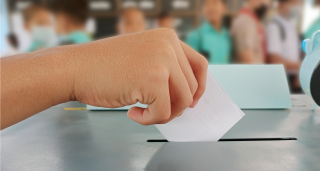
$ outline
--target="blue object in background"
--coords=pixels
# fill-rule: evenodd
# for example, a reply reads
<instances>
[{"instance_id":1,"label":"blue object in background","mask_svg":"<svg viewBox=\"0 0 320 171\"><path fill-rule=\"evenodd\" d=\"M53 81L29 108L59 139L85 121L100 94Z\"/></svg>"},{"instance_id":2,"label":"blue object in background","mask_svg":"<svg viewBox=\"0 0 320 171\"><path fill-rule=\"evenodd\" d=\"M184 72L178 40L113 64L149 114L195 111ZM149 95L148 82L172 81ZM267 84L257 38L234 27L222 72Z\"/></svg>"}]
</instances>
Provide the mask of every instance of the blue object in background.
<instances>
[{"instance_id":1,"label":"blue object in background","mask_svg":"<svg viewBox=\"0 0 320 171\"><path fill-rule=\"evenodd\" d=\"M307 39L303 41L302 44L302 48L305 53L306 51L305 47L307 43L309 40L310 39Z\"/></svg>"},{"instance_id":2,"label":"blue object in background","mask_svg":"<svg viewBox=\"0 0 320 171\"><path fill-rule=\"evenodd\" d=\"M320 105L320 65L319 67L320 61L320 30L316 32L315 32L310 40L309 39L305 40L302 44L303 48L307 55L304 60L301 67L300 72L300 81L302 88L305 93L313 98L318 105Z\"/></svg>"},{"instance_id":3,"label":"blue object in background","mask_svg":"<svg viewBox=\"0 0 320 171\"><path fill-rule=\"evenodd\" d=\"M235 103L242 109L286 109L292 107L290 92L286 75L283 65L209 65L209 69L215 79L219 82L222 87L228 94Z\"/></svg>"},{"instance_id":4,"label":"blue object in background","mask_svg":"<svg viewBox=\"0 0 320 171\"><path fill-rule=\"evenodd\" d=\"M1 55L3 54L6 49L6 43L7 38L6 38L9 32L8 23L7 11L6 6L7 8L6 0L0 0L0 27L1 25L0 34L0 49Z\"/></svg>"},{"instance_id":5,"label":"blue object in background","mask_svg":"<svg viewBox=\"0 0 320 171\"><path fill-rule=\"evenodd\" d=\"M236 104L242 109L284 109L291 108L292 106L288 84L285 72L283 65L209 65L209 70L215 79L219 82L222 87ZM133 106L130 106L114 109L103 108L87 105L87 110L129 110ZM139 104L133 105L134 106L142 107L146 107L148 106L137 103Z\"/></svg>"}]
</instances>

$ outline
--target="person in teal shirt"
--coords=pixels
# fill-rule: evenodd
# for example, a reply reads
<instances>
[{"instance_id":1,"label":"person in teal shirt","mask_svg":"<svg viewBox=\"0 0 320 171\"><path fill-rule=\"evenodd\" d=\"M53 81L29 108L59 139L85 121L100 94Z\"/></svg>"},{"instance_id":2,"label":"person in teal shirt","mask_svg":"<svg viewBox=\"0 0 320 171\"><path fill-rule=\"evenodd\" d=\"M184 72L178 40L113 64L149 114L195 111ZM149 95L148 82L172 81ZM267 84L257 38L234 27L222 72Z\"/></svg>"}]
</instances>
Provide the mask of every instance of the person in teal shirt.
<instances>
[{"instance_id":1,"label":"person in teal shirt","mask_svg":"<svg viewBox=\"0 0 320 171\"><path fill-rule=\"evenodd\" d=\"M205 0L204 2L202 11L206 20L199 28L193 31L188 35L186 39L186 43L194 49L205 56L208 60L210 64L227 64L231 63L231 59L232 45L230 36L228 31L223 25L223 18L226 13L226 0Z\"/></svg>"},{"instance_id":2,"label":"person in teal shirt","mask_svg":"<svg viewBox=\"0 0 320 171\"><path fill-rule=\"evenodd\" d=\"M85 0L55 0L51 6L51 8L54 14L56 21L56 31L59 36L60 45L75 44L79 44L86 43L92 41L92 40L91 36L87 33L85 32L85 28L86 22L88 18L89 10L88 2Z\"/></svg>"},{"instance_id":3,"label":"person in teal shirt","mask_svg":"<svg viewBox=\"0 0 320 171\"><path fill-rule=\"evenodd\" d=\"M68 42L68 41L72 44L77 44L86 43L92 41L92 40L91 36L87 33L83 31L78 31L80 30L76 31L75 31L70 34L67 36L65 41Z\"/></svg>"}]
</instances>

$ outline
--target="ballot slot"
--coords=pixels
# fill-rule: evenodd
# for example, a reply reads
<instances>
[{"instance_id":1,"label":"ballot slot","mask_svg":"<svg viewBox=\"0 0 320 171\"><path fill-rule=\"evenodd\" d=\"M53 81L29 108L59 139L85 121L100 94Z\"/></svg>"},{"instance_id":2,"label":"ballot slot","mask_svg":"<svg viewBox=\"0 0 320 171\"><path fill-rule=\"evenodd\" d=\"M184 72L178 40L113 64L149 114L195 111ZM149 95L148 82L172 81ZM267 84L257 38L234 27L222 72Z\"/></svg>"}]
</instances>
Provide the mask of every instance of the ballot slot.
<instances>
[{"instance_id":1,"label":"ballot slot","mask_svg":"<svg viewBox=\"0 0 320 171\"><path fill-rule=\"evenodd\" d=\"M242 141L285 141L298 140L297 138L293 137L285 137L281 138L242 138L226 139L221 139L217 141L219 142L225 142ZM151 139L147 140L147 142L169 142L168 140L164 139Z\"/></svg>"},{"instance_id":2,"label":"ballot slot","mask_svg":"<svg viewBox=\"0 0 320 171\"><path fill-rule=\"evenodd\" d=\"M156 124L155 126L164 137L166 139L171 142L216 142L223 137L223 135L231 129L237 122L243 118L245 114L239 108L232 100L215 79L208 70L207 76L206 89L204 93L200 99L197 105L193 108L187 108L181 116L175 118L169 122L165 124Z\"/></svg>"}]
</instances>

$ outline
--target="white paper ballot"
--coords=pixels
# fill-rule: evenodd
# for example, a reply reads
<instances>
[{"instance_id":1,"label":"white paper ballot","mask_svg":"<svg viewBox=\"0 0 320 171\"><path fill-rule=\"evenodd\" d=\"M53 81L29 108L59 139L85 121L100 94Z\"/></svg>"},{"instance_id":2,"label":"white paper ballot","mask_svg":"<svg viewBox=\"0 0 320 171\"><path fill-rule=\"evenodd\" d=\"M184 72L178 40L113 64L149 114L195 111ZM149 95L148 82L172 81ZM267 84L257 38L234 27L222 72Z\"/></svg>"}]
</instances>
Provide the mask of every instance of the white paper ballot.
<instances>
[{"instance_id":1,"label":"white paper ballot","mask_svg":"<svg viewBox=\"0 0 320 171\"><path fill-rule=\"evenodd\" d=\"M237 105L236 105L213 77L209 71L208 72L207 77L206 90L204 94L195 108L190 108L186 109L182 116L178 117L166 124L162 124L155 125L158 129L168 141L173 142L208 142L206 141L216 142L244 116L244 114Z\"/></svg>"}]
</instances>

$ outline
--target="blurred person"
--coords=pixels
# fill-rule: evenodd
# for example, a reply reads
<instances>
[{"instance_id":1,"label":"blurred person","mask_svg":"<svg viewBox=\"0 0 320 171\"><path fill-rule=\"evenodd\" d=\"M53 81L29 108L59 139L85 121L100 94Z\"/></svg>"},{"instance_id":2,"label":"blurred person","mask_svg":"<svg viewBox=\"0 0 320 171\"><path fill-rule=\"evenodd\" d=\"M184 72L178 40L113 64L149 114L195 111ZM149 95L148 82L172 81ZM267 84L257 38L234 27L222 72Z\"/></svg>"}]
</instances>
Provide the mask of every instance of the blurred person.
<instances>
[{"instance_id":1,"label":"blurred person","mask_svg":"<svg viewBox=\"0 0 320 171\"><path fill-rule=\"evenodd\" d=\"M280 63L284 65L287 71L299 70L301 61L300 60L299 50L300 50L299 34L294 24L290 21L294 18L302 14L297 9L301 7L297 0L278 0L278 14L273 18L271 20L266 29L269 61L271 63Z\"/></svg>"},{"instance_id":2,"label":"blurred person","mask_svg":"<svg viewBox=\"0 0 320 171\"><path fill-rule=\"evenodd\" d=\"M273 18L271 20L267 27L266 31L267 35L267 45L268 59L270 63L275 64L283 64L286 70L288 75L291 88L292 91L299 90L300 88L298 77L299 70L301 65L300 54L300 46L299 34L296 27L292 21L296 18L300 17L301 15L300 9L301 7L300 1L296 0L278 0L278 14Z\"/></svg>"},{"instance_id":3,"label":"blurred person","mask_svg":"<svg viewBox=\"0 0 320 171\"><path fill-rule=\"evenodd\" d=\"M15 55L20 54L19 49L19 42L15 34L12 33L8 34L7 39L7 46L8 44L6 52L4 53L2 57L11 56Z\"/></svg>"},{"instance_id":4,"label":"blurred person","mask_svg":"<svg viewBox=\"0 0 320 171\"><path fill-rule=\"evenodd\" d=\"M311 38L313 34L314 33L319 30L320 30L320 16L317 17L319 18L315 20L312 24L306 31L304 34L304 38L308 39L312 39ZM320 9L320 0L315 0L315 5L318 9L319 11Z\"/></svg>"},{"instance_id":5,"label":"blurred person","mask_svg":"<svg viewBox=\"0 0 320 171\"><path fill-rule=\"evenodd\" d=\"M89 16L89 6L87 1L85 0L55 0L51 5L51 10L53 11L56 21L56 31L59 36L59 41L61 45L72 44L77 44L86 43L92 41L92 39L89 35L85 30L86 22Z\"/></svg>"},{"instance_id":6,"label":"blurred person","mask_svg":"<svg viewBox=\"0 0 320 171\"><path fill-rule=\"evenodd\" d=\"M126 34L141 32L146 30L146 26L144 13L139 9L134 7L128 7L130 8L126 8L121 12L117 25L117 32L119 35Z\"/></svg>"},{"instance_id":7,"label":"blurred person","mask_svg":"<svg viewBox=\"0 0 320 171\"><path fill-rule=\"evenodd\" d=\"M160 28L167 28L171 29L175 31L174 20L174 18L169 14L165 12L161 13L157 18L157 27Z\"/></svg>"},{"instance_id":8,"label":"blurred person","mask_svg":"<svg viewBox=\"0 0 320 171\"><path fill-rule=\"evenodd\" d=\"M267 58L266 55L266 44L264 28L262 22L267 13L270 4L270 0L247 0L246 6L241 10L239 14L234 20L232 24L231 33L234 42L235 50L236 59L234 60L238 63L249 64L264 64Z\"/></svg>"},{"instance_id":9,"label":"blurred person","mask_svg":"<svg viewBox=\"0 0 320 171\"><path fill-rule=\"evenodd\" d=\"M186 43L207 58L210 64L226 64L230 63L231 53L232 49L230 36L227 30L223 25L223 19L226 13L226 0L205 0L202 7L202 12L206 20L199 28L193 31L187 36Z\"/></svg>"},{"instance_id":10,"label":"blurred person","mask_svg":"<svg viewBox=\"0 0 320 171\"><path fill-rule=\"evenodd\" d=\"M55 33L52 16L50 11L43 5L39 4L32 4L23 11L24 26L27 31L31 34L32 42L30 47L28 50L29 52L37 50L42 49L53 47L57 45L57 37Z\"/></svg>"}]
</instances>

